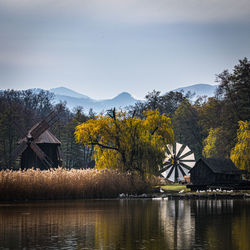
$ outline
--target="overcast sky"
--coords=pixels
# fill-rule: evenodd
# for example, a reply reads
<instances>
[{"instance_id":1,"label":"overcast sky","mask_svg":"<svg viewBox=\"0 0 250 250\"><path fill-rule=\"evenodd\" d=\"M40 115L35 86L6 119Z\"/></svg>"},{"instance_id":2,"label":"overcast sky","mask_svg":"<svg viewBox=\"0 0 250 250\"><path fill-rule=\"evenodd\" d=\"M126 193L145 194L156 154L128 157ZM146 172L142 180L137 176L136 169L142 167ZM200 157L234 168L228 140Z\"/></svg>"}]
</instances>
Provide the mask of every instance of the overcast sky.
<instances>
[{"instance_id":1,"label":"overcast sky","mask_svg":"<svg viewBox=\"0 0 250 250\"><path fill-rule=\"evenodd\" d=\"M244 0L87 0L0 0L0 89L12 88L17 89L40 88L47 89L62 86L67 87L93 98L111 98L124 91L130 92L135 98L143 98L146 93L154 89L164 92L176 88L199 83L215 84L215 75L220 73L225 69L231 70L238 61L244 57L250 58L250 0Z\"/></svg>"}]
</instances>

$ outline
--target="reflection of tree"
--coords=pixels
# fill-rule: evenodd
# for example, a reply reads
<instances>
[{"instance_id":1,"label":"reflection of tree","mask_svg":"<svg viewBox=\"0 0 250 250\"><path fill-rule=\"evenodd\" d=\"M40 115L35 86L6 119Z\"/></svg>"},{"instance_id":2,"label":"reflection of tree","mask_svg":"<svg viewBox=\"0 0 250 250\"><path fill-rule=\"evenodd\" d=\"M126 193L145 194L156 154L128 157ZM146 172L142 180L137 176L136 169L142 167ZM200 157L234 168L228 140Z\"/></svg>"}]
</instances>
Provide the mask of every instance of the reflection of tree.
<instances>
[{"instance_id":1,"label":"reflection of tree","mask_svg":"<svg viewBox=\"0 0 250 250\"><path fill-rule=\"evenodd\" d=\"M109 210L105 210L105 214L98 214L96 219L95 246L96 249L100 249L110 247L114 249L146 249L169 249L166 243L160 227L158 223L159 219L158 206L158 202L156 202L145 200L120 200L120 203L118 207L114 207Z\"/></svg>"},{"instance_id":2,"label":"reflection of tree","mask_svg":"<svg viewBox=\"0 0 250 250\"><path fill-rule=\"evenodd\" d=\"M243 227L235 235L234 231L237 227L237 218L242 218L247 219L242 213L242 207L235 207L235 203L236 204L241 201L225 200L199 200L191 202L191 212L194 216L195 222L195 242L204 242L205 248L222 249L250 249L248 248L239 248L239 246L242 242L242 240L247 233L247 226ZM244 203L245 208L247 203ZM249 222L249 216L248 218L248 224Z\"/></svg>"},{"instance_id":3,"label":"reflection of tree","mask_svg":"<svg viewBox=\"0 0 250 250\"><path fill-rule=\"evenodd\" d=\"M189 201L177 200L170 200L168 201L162 201L160 207L161 223L163 226L165 233L166 240L171 249L187 249L191 248L192 237L193 233L193 229L190 210L190 206Z\"/></svg>"},{"instance_id":4,"label":"reflection of tree","mask_svg":"<svg viewBox=\"0 0 250 250\"><path fill-rule=\"evenodd\" d=\"M241 211L240 217L237 213L234 217L232 223L232 233L233 241L235 244L235 249L250 249L249 230L246 229L249 229L250 219L249 207L247 208L246 206L242 206L242 202L239 203L237 203L235 207L238 209L238 206L241 207L242 213Z\"/></svg>"}]
</instances>

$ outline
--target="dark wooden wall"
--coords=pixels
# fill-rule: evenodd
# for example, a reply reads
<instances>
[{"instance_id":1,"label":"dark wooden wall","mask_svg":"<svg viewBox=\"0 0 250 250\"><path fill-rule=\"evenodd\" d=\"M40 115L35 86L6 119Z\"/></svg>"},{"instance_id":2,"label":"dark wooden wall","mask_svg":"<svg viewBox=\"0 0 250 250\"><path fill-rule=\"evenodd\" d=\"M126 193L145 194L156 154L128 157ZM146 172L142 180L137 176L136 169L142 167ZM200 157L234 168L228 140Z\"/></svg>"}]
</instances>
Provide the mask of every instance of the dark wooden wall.
<instances>
[{"instance_id":1,"label":"dark wooden wall","mask_svg":"<svg viewBox=\"0 0 250 250\"><path fill-rule=\"evenodd\" d=\"M240 181L240 174L233 174L235 175L229 174L224 174L214 173L204 162L200 161L198 162L197 162L195 166L191 169L190 174L190 180L193 185L204 185L221 184L225 184L236 183Z\"/></svg>"},{"instance_id":2,"label":"dark wooden wall","mask_svg":"<svg viewBox=\"0 0 250 250\"><path fill-rule=\"evenodd\" d=\"M23 153L21 157L21 169L37 168L38 168L42 170L48 169L47 168L40 160L30 147L28 147ZM58 159L58 146L60 145L54 144L37 144L50 159L52 160L53 164L53 168L57 168L59 164Z\"/></svg>"}]
</instances>

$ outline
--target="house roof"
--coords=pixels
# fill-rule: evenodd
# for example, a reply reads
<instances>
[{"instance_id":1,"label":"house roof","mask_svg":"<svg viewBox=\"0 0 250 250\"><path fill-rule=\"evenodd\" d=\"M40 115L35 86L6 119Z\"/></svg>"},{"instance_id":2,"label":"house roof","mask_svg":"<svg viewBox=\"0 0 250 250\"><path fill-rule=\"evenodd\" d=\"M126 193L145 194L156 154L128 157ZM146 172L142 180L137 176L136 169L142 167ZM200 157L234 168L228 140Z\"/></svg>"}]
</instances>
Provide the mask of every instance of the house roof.
<instances>
[{"instance_id":1,"label":"house roof","mask_svg":"<svg viewBox=\"0 0 250 250\"><path fill-rule=\"evenodd\" d=\"M212 172L216 173L225 174L240 174L244 171L239 170L234 164L231 160L232 159L220 158L208 158L204 159L200 159L197 163L200 161L203 161L212 171Z\"/></svg>"}]
</instances>

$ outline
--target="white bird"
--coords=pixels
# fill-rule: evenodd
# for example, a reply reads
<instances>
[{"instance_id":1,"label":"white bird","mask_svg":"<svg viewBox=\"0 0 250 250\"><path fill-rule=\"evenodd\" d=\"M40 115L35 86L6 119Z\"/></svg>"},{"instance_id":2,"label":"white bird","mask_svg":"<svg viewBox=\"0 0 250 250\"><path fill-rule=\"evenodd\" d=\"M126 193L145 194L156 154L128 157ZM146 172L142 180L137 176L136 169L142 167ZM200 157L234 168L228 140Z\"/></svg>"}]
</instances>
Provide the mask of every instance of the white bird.
<instances>
[{"instance_id":1,"label":"white bird","mask_svg":"<svg viewBox=\"0 0 250 250\"><path fill-rule=\"evenodd\" d=\"M123 193L122 193L120 194L119 195L120 198L125 198L127 196Z\"/></svg>"},{"instance_id":2,"label":"white bird","mask_svg":"<svg viewBox=\"0 0 250 250\"><path fill-rule=\"evenodd\" d=\"M166 192L161 188L160 187L160 192L162 193Z\"/></svg>"},{"instance_id":3,"label":"white bird","mask_svg":"<svg viewBox=\"0 0 250 250\"><path fill-rule=\"evenodd\" d=\"M183 193L184 191L185 190L181 190L180 192L179 190L179 193Z\"/></svg>"}]
</instances>

